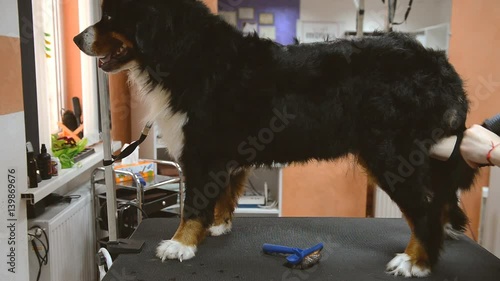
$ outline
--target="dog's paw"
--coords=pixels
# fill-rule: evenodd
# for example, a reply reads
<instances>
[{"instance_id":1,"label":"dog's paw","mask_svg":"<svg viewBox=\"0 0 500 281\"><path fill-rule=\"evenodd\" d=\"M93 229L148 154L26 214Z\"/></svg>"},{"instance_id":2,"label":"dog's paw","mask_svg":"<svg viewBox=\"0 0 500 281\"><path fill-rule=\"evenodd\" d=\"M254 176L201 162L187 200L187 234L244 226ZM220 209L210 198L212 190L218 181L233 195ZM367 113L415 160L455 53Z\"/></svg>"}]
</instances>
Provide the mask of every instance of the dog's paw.
<instances>
[{"instance_id":1,"label":"dog's paw","mask_svg":"<svg viewBox=\"0 0 500 281\"><path fill-rule=\"evenodd\" d=\"M424 277L429 276L431 272L429 268L423 267L418 265L414 263L408 255L404 253L400 254L397 254L396 257L391 260L387 265L387 272L392 275L398 276L411 277Z\"/></svg>"},{"instance_id":2,"label":"dog's paw","mask_svg":"<svg viewBox=\"0 0 500 281\"><path fill-rule=\"evenodd\" d=\"M212 225L209 229L209 234L212 236L220 236L228 233L231 232L232 227L232 223L230 220L228 223L224 223L217 225Z\"/></svg>"},{"instance_id":3,"label":"dog's paw","mask_svg":"<svg viewBox=\"0 0 500 281\"><path fill-rule=\"evenodd\" d=\"M162 260L162 262L168 259L177 259L181 262L184 260L192 259L195 255L196 250L196 246L191 246L185 245L177 241L173 240L163 240L158 246L156 250L156 256Z\"/></svg>"}]
</instances>

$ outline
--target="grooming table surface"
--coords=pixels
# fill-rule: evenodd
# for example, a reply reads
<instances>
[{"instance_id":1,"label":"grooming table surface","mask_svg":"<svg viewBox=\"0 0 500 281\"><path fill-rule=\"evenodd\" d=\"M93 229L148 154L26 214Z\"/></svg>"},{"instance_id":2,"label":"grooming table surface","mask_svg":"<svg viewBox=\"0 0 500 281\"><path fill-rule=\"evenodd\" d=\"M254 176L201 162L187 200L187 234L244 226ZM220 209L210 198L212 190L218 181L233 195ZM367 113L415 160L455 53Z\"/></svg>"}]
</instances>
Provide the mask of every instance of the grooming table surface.
<instances>
[{"instance_id":1,"label":"grooming table surface","mask_svg":"<svg viewBox=\"0 0 500 281\"><path fill-rule=\"evenodd\" d=\"M169 260L162 263L155 255L155 248L161 240L172 236L178 225L180 219L148 219L143 221L134 234L132 238L146 241L141 253L120 255L104 279L106 281L131 281L234 280L287 280L291 281L308 280L358 280L362 281L377 280L408 280L402 277L396 278L384 272L386 263L392 259L395 253L403 252L409 239L410 233L404 219L309 218L234 218L233 231L228 235L217 237L209 237L203 242L194 258L183 262ZM417 280L462 281L466 280L477 281L500 280L500 260L463 235L458 241L449 240L445 242L444 254L430 277ZM262 243L268 243L307 248L320 242L324 242L323 256L320 263L308 270L292 270L283 266L286 259L282 256L270 256L262 253Z\"/></svg>"}]
</instances>

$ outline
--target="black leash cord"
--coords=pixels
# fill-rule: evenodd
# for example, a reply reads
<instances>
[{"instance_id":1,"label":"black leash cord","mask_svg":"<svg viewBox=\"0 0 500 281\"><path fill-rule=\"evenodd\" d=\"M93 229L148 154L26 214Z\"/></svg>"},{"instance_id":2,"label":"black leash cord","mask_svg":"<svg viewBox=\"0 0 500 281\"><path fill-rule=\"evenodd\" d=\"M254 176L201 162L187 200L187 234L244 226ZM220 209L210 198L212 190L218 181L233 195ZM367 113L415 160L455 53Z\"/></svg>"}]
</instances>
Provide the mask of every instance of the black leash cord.
<instances>
[{"instance_id":1,"label":"black leash cord","mask_svg":"<svg viewBox=\"0 0 500 281\"><path fill-rule=\"evenodd\" d=\"M407 19L410 13L412 7L413 1L414 0L410 0L408 6L408 7L405 13L404 20L400 22L396 23L397 22L391 22L392 25L400 25L407 21ZM397 0L395 1L395 5L397 5Z\"/></svg>"},{"instance_id":2,"label":"black leash cord","mask_svg":"<svg viewBox=\"0 0 500 281\"><path fill-rule=\"evenodd\" d=\"M143 129L141 133L141 135L139 139L133 142L117 155L112 155L112 160L103 160L103 165L105 166L109 166L113 164L113 163L122 159L128 156L133 153L138 146L146 139L153 124L152 122L148 122Z\"/></svg>"}]
</instances>

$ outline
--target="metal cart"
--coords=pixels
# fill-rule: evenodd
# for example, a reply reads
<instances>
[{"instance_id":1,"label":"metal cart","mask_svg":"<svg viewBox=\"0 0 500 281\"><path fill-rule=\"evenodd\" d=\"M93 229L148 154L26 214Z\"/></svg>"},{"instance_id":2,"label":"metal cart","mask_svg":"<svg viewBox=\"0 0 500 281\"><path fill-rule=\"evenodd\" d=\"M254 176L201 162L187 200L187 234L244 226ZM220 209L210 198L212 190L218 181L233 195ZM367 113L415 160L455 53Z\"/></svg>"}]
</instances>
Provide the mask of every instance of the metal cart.
<instances>
[{"instance_id":1,"label":"metal cart","mask_svg":"<svg viewBox=\"0 0 500 281\"><path fill-rule=\"evenodd\" d=\"M182 170L179 164L169 161L159 160L141 159L141 161L147 161L156 163L158 171L160 166L165 166L173 168L177 171L177 176L169 176L159 175L157 170L154 177L148 178L145 184L141 183L141 179L132 172L120 170L115 170L115 174L121 174L132 177L131 181L116 183L116 191L125 191L129 193L135 193L136 196L125 198L116 197L117 205L135 206L137 210L137 225L142 222L144 209L150 204L160 204L165 208L170 207L174 196L175 201L179 206L178 210L168 211L177 215L182 216L184 196L184 182ZM97 249L104 245L105 238L100 237L103 229L100 227L103 222L104 218L99 214L102 207L101 201L106 200L106 193L99 192L98 188L106 185L104 175L105 167L98 167L92 172L91 179L91 191L93 208L94 228ZM178 189L173 192L162 197L157 198L153 201L149 202L144 202L146 192L159 189L174 191L172 188L173 185L178 185ZM115 212L115 217L118 215Z\"/></svg>"}]
</instances>

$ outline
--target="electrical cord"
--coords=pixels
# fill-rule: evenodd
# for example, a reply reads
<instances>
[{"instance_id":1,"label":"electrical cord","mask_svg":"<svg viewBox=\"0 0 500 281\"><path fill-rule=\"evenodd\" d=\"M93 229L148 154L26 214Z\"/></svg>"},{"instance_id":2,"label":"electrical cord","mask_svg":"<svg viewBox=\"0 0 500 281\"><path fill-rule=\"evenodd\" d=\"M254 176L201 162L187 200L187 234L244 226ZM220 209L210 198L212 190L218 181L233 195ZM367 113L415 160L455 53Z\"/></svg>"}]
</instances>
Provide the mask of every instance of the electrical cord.
<instances>
[{"instance_id":1,"label":"electrical cord","mask_svg":"<svg viewBox=\"0 0 500 281\"><path fill-rule=\"evenodd\" d=\"M408 4L408 5L407 9L405 13L404 20L400 22L394 22L394 17L392 20L392 25L400 25L407 21L409 14L410 14L413 2L413 0L410 0ZM397 4L397 0L395 2L396 6Z\"/></svg>"},{"instance_id":2,"label":"electrical cord","mask_svg":"<svg viewBox=\"0 0 500 281\"><path fill-rule=\"evenodd\" d=\"M141 208L135 205L132 206L134 207L142 212L142 213L144 217L145 218L147 219L148 218L148 214Z\"/></svg>"},{"instance_id":3,"label":"electrical cord","mask_svg":"<svg viewBox=\"0 0 500 281\"><path fill-rule=\"evenodd\" d=\"M67 196L62 196L60 202L61 202L72 203L70 202L74 199L78 199L81 198L81 195L71 195Z\"/></svg>"},{"instance_id":4,"label":"electrical cord","mask_svg":"<svg viewBox=\"0 0 500 281\"><path fill-rule=\"evenodd\" d=\"M148 214L141 208L135 204L133 203L120 203L120 204L117 209L119 210L125 207L130 207L130 206L135 208L139 210L143 214L144 218L148 218ZM104 202L100 207L101 210L106 210L106 202Z\"/></svg>"},{"instance_id":5,"label":"electrical cord","mask_svg":"<svg viewBox=\"0 0 500 281\"><path fill-rule=\"evenodd\" d=\"M52 193L44 199L47 205L49 205L61 203L71 203L72 200L81 198L81 195L76 194L72 195L63 196L56 193Z\"/></svg>"},{"instance_id":6,"label":"electrical cord","mask_svg":"<svg viewBox=\"0 0 500 281\"><path fill-rule=\"evenodd\" d=\"M143 213L144 218L148 218L148 215L143 209L136 205L131 203L125 203L127 204L120 205L120 209L127 207L133 207L140 211L141 211L142 215ZM124 208L123 210L125 210Z\"/></svg>"},{"instance_id":7,"label":"electrical cord","mask_svg":"<svg viewBox=\"0 0 500 281\"><path fill-rule=\"evenodd\" d=\"M272 201L272 203L271 201L269 205L267 201L266 204L268 205L257 205L258 208L267 209L273 209L277 207L278 206L278 202L276 201Z\"/></svg>"},{"instance_id":8,"label":"electrical cord","mask_svg":"<svg viewBox=\"0 0 500 281\"><path fill-rule=\"evenodd\" d=\"M146 211L135 204L133 203L120 203L118 207L117 206L118 221L117 221L119 228L119 232L122 233L128 228L129 229L134 227L125 224L129 219L125 217L125 211L130 207L132 207L138 210L143 214L143 218L146 219L149 217ZM107 224L107 212L106 207L107 209L107 203L105 202L100 206L100 210L101 218L103 218L102 222L106 224Z\"/></svg>"},{"instance_id":9,"label":"electrical cord","mask_svg":"<svg viewBox=\"0 0 500 281\"><path fill-rule=\"evenodd\" d=\"M256 189L251 180L248 180L249 183L251 188L254 192L256 194L260 196L262 196L262 194Z\"/></svg>"},{"instance_id":10,"label":"electrical cord","mask_svg":"<svg viewBox=\"0 0 500 281\"><path fill-rule=\"evenodd\" d=\"M146 219L148 218L148 215L143 209L136 205L131 203L128 203L121 205L118 210L119 218L119 223L124 227L126 226L125 217L125 212L128 208L133 207L137 209L138 210L140 210L143 215L143 218ZM132 233L126 238L130 238L133 233L132 231ZM131 228L135 228L133 226L129 226L129 230Z\"/></svg>"},{"instance_id":11,"label":"electrical cord","mask_svg":"<svg viewBox=\"0 0 500 281\"><path fill-rule=\"evenodd\" d=\"M393 25L400 25L406 22L409 15L410 14L413 2L413 0L409 0L407 9L404 16L404 20L400 22L394 22L396 8L394 8L394 13L393 15L389 15L390 19L389 20L392 26ZM388 2L389 9L391 12L392 8L391 2L390 0L386 0L390 2ZM397 0L395 0L394 3L394 4L397 8L398 4ZM385 0L383 0L382 1L385 5Z\"/></svg>"},{"instance_id":12,"label":"electrical cord","mask_svg":"<svg viewBox=\"0 0 500 281\"><path fill-rule=\"evenodd\" d=\"M48 263L47 248L46 244L36 236L31 234L28 234L33 238L32 242L35 240L37 240L42 246L44 250L45 255L42 257L38 248L39 247L34 248L35 251L37 255L41 260L39 260L45 264L47 264Z\"/></svg>"},{"instance_id":13,"label":"electrical cord","mask_svg":"<svg viewBox=\"0 0 500 281\"><path fill-rule=\"evenodd\" d=\"M43 265L47 265L48 261L49 247L49 242L48 237L44 229L38 226L34 226L29 229L31 230L35 229L37 230L41 230L42 233L39 236L35 234L38 232L36 230L34 234L29 233L28 235L33 238L31 241L32 246L38 261L39 267L36 280L39 281L40 279L41 274ZM45 252L43 256L42 255L39 250L36 241L37 241L42 245L44 252ZM43 235L45 239L45 243L38 237L42 235L43 233Z\"/></svg>"}]
</instances>

